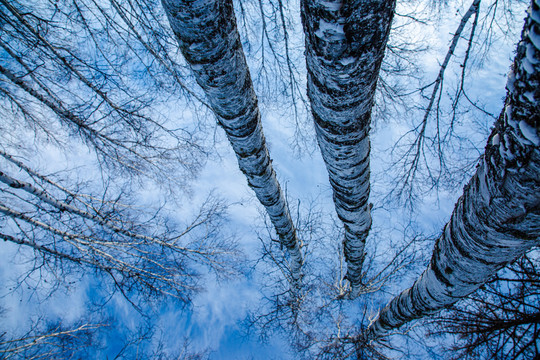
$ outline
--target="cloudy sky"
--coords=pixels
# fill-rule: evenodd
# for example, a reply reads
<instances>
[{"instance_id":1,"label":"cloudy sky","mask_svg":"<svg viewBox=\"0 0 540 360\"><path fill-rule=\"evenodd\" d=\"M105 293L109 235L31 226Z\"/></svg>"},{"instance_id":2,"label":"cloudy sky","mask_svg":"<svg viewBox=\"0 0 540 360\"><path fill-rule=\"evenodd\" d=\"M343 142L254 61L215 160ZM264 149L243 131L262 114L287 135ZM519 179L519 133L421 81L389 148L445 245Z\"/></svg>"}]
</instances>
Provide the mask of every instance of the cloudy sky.
<instances>
[{"instance_id":1,"label":"cloudy sky","mask_svg":"<svg viewBox=\"0 0 540 360\"><path fill-rule=\"evenodd\" d=\"M31 253L4 241L0 253L0 304L4 310L1 330L21 337L40 316L47 321L61 321L66 325L78 323L88 315L88 302L94 301L100 304L109 327L93 341L101 343L104 349L95 349L98 358L115 358L131 334L143 327L148 319L155 331L149 341L129 347L127 354L137 354L137 346L151 348L161 342L165 353L175 353L187 340L191 351L208 351L211 359L279 359L294 358L288 335L278 331L261 332L256 325L249 327L248 316L272 309L264 299L280 289L275 277L279 275L272 263L259 261L262 254L262 241L268 242L260 207L238 168L235 157L222 132L209 115L204 128L212 153L198 177L189 184L188 190L167 203L167 209L179 223L193 215L209 193L213 191L230 204L223 231L234 238L244 254L238 265L239 272L228 279L216 279L211 275L204 281L205 289L194 296L190 305L181 306L171 299L160 301L152 310L144 309L152 318L146 319L117 292L108 299L98 298L107 291L92 273L67 276L62 286L52 293L47 286L55 283L54 276L45 269L22 285L20 279L33 265ZM378 104L372 127L372 177L373 229L369 239L368 250L379 256L373 263L381 267L393 251L392 246L403 246L412 235L420 235L425 241L418 246L416 264L400 277L390 282L383 292L350 302L343 301L336 313L357 316L365 310L371 315L392 296L410 285L429 258L432 240L448 219L463 186L463 181L475 167L468 167L464 175L456 173L457 179L441 179L439 186L433 188L423 172L418 176L417 197L409 208L404 205L404 201L389 194L394 190L401 165L398 161L400 149L394 144L417 123L428 100L414 93L404 98L404 103L393 108ZM333 280L333 271L339 262L337 247L341 240L334 226L335 216L326 170L315 143L309 116L302 104L298 105L300 126L296 124L292 102L280 93L279 71L271 72L269 78L260 78L260 19L248 16L246 23L239 21L248 61L260 100L263 125L274 167L289 200L294 217L306 218L311 203L319 218L320 232L307 246L313 281L309 301L321 301L327 293L322 283ZM384 76L390 82L397 81L405 94L432 82L436 77L452 36L469 2L456 1L439 9L424 5L418 6L399 1L395 29L391 44L409 41L409 46L425 50L411 56L413 68L408 70L418 78ZM506 77L524 13L524 5L514 5L517 23L495 31L490 48L486 50L483 41L488 31L485 19L489 1L482 5L478 39L473 50L480 52L470 62L465 85L469 98L488 112L497 116L501 108ZM102 175L93 168L93 154L71 137L67 153L52 144L36 141L33 146L42 149L34 158L26 156L25 160L45 173L53 174L68 169L78 177L99 181ZM456 127L456 138L448 150L458 169L477 158L482 147L493 119L463 101ZM297 1L289 4L289 33L291 49L302 91L305 81L301 28ZM466 42L463 38L446 73L442 97L442 115L447 119L450 100L458 83ZM166 116L184 123L198 121L193 109L164 104L160 111ZM136 196L142 206L161 203L166 196L145 180L146 186L138 188ZM255 11L257 2L243 2L246 11ZM362 319L349 318L345 323L352 327ZM335 333L334 324L329 324L328 334ZM420 355L410 356L427 356L425 350L418 349ZM39 281L39 286L35 289L28 285ZM397 339L401 346L414 346ZM412 21L407 14L415 15L418 21ZM304 92L296 94L306 98Z\"/></svg>"}]
</instances>

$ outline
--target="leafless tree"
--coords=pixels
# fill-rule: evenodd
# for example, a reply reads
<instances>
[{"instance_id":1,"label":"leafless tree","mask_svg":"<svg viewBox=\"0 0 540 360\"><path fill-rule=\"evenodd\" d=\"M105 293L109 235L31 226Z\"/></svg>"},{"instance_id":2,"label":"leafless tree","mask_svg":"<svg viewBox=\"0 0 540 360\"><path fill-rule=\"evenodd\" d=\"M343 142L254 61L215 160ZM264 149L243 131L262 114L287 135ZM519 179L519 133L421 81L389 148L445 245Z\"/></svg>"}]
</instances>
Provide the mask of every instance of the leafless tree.
<instances>
[{"instance_id":1,"label":"leafless tree","mask_svg":"<svg viewBox=\"0 0 540 360\"><path fill-rule=\"evenodd\" d=\"M196 360L208 360L211 353L210 349L197 350L188 338L175 342L175 346L171 347L164 343L163 330L155 324L143 324L128 334L122 334L122 329L117 329L112 318L83 323L77 322L68 326L56 321L45 320L45 318L37 318L32 320L29 328L25 330L23 321L17 329L0 332L0 359L62 359L107 357L117 359L124 359L143 358L159 360L177 359ZM116 349L112 350L107 344L107 336L113 336ZM85 319L96 318L104 315L93 310L91 314L85 315Z\"/></svg>"},{"instance_id":2,"label":"leafless tree","mask_svg":"<svg viewBox=\"0 0 540 360\"><path fill-rule=\"evenodd\" d=\"M103 325L99 324L84 324L71 328L65 328L60 325L52 325L46 330L40 333L40 329L32 328L22 337L14 339L8 338L5 332L0 335L0 359L67 359L71 357L73 353L78 353L82 355L84 351L92 346L92 334Z\"/></svg>"},{"instance_id":3,"label":"leafless tree","mask_svg":"<svg viewBox=\"0 0 540 360\"><path fill-rule=\"evenodd\" d=\"M507 267L496 275L492 280L484 285L475 293L429 320L433 336L445 338L448 334L455 336L455 343L448 349L452 359L477 359L481 358L498 359L534 359L540 356L539 344L540 318L540 265L538 255L538 250L533 250Z\"/></svg>"},{"instance_id":4,"label":"leafless tree","mask_svg":"<svg viewBox=\"0 0 540 360\"><path fill-rule=\"evenodd\" d=\"M347 263L347 279L351 285L350 298L357 297L362 286L362 267L365 256L364 248L371 224L371 206L368 202L369 192L369 159L370 153L369 130L375 90L395 8L395 1L350 2L344 5L340 2L304 1L300 4L306 39L306 57L308 73L308 94L311 104L318 141L330 178L337 212L345 227L344 252Z\"/></svg>"},{"instance_id":5,"label":"leafless tree","mask_svg":"<svg viewBox=\"0 0 540 360\"><path fill-rule=\"evenodd\" d=\"M500 269L518 258L540 241L538 214L540 201L538 191L540 175L540 139L538 135L540 120L538 109L538 88L540 64L540 48L537 35L540 31L540 7L537 0L532 0L512 69L508 79L505 106L488 140L485 152L476 171L457 203L450 220L436 244L429 266L412 287L393 299L380 313L377 319L359 341L369 341L412 320L425 316L452 304L473 292L486 282Z\"/></svg>"},{"instance_id":6,"label":"leafless tree","mask_svg":"<svg viewBox=\"0 0 540 360\"><path fill-rule=\"evenodd\" d=\"M513 22L520 17L516 11L525 7L527 2L510 0L501 0L485 1L473 0L468 8L459 9L460 20L450 38L447 51L443 58L439 60L439 69L433 80L426 83L409 93L409 101L414 101L416 109L409 112L413 114L411 129L402 135L395 144L392 151L396 158L389 167L396 170L396 186L390 195L406 201L410 207L418 196L420 184L427 183L432 190L447 186L452 187L466 182L481 154L481 149L471 137L469 129L463 127L471 125L462 120L466 117L483 118L489 122L497 119L497 115L487 108L470 93L470 76L473 71L478 71L489 55L494 53L498 38L510 36ZM448 3L435 0L437 6L436 13L448 13ZM458 152L471 154L457 159L454 154Z\"/></svg>"},{"instance_id":7,"label":"leafless tree","mask_svg":"<svg viewBox=\"0 0 540 360\"><path fill-rule=\"evenodd\" d=\"M340 242L331 241L344 235L340 219L330 217L321 209L319 201L315 200L297 208L299 222L295 224L300 236L307 240L304 283L300 296L293 297L287 287L287 268L279 254L279 243L272 239L270 228L260 235L263 251L257 263L258 273L263 274L256 282L261 284L262 300L250 313L246 323L250 332L259 335L265 340L275 334L284 334L295 351L295 356L302 359L354 359L358 350L370 355L366 358L384 358L384 351L388 349L378 343L369 349L357 347L356 336L370 321L370 309L373 302L377 303L381 293L386 293L395 283L399 283L406 272L411 270L419 259L417 255L425 244L418 236L411 236L414 240L394 245L391 250L376 249L376 244L387 238L383 232L373 234L373 241L367 246L368 254L365 263L365 282L362 291L351 307L351 301L347 300L348 289L343 280L346 266Z\"/></svg>"},{"instance_id":8,"label":"leafless tree","mask_svg":"<svg viewBox=\"0 0 540 360\"><path fill-rule=\"evenodd\" d=\"M105 189L100 193L87 193L80 190L71 190L51 177L42 175L19 160L2 151L3 166L0 175L0 221L2 225L1 238L32 251L34 258L34 271L48 271L59 272L58 280L62 272L95 271L111 281L114 287L128 299L132 296L170 295L186 302L197 288L197 272L193 266L205 266L219 275L231 274L234 267L230 261L238 255L234 242L219 232L226 210L224 204L214 197L209 198L195 218L182 227L179 223L160 211L149 212L129 203L129 198L121 190Z\"/></svg>"},{"instance_id":9,"label":"leafless tree","mask_svg":"<svg viewBox=\"0 0 540 360\"><path fill-rule=\"evenodd\" d=\"M31 2L12 0L0 1L0 19L2 26L0 45L3 61L0 67L0 109L3 119L1 125L5 134L3 144L15 147L29 147L27 129L32 129L36 138L62 145L67 141L58 133L58 125L81 139L97 154L101 164L109 168L136 175L154 176L154 179L182 182L200 168L207 153L195 129L167 118L160 107L173 93L195 102L199 96L189 89L183 66L172 59L168 33L162 25L164 16L155 11L155 4L133 0L121 2L84 0L53 2Z\"/></svg>"},{"instance_id":10,"label":"leafless tree","mask_svg":"<svg viewBox=\"0 0 540 360\"><path fill-rule=\"evenodd\" d=\"M0 0L1 51L0 82L3 141L0 151L0 210L1 238L28 250L34 260L33 272L47 271L56 273L91 270L136 306L138 296L149 298L171 295L186 302L197 289L202 264L218 275L234 272L235 244L219 232L226 206L211 197L193 221L181 226L161 210L143 211L131 202L131 188L108 179L101 189L62 180L22 160L16 149L27 144L17 120L31 127L37 145L44 139L62 146L64 130L87 143L107 170L121 170L123 174L163 175L176 181L177 167L195 173L207 153L191 127L185 127L161 105L188 101L194 117L200 109L210 109L224 129L251 188L266 209L272 225L263 237L262 262L270 284L265 306L252 321L267 329L286 328L298 353L321 358L385 358L383 342L371 342L387 330L449 304L475 290L497 270L538 242L538 142L538 0L533 1L531 13L516 59L503 114L489 138L484 157L437 244L429 268L418 282L381 312L379 319L369 327L368 305L415 259L410 249L416 240L391 250L382 261L363 247L371 227L369 129L376 97L399 97L385 73L384 52L399 57L403 48L387 44L396 1L301 1L301 14L305 32L309 98L318 140L333 188L335 206L345 231L322 225L328 218L307 208L294 218L275 174L263 134L259 106L230 0L165 0L161 1L176 39L169 35L154 0L85 0L31 3L21 0ZM427 104L405 157L406 170L402 190L414 182L433 117L438 118L446 71L459 42L466 41L460 81L451 99L452 112L449 131L436 120L435 153L444 154L442 145L452 134L452 124L459 119L458 105L465 101L482 110L467 94L464 82L479 31L483 26L479 0L474 0L463 16L435 81L417 91ZM304 115L302 106L306 104L295 64L287 3L280 0L239 1L240 13L253 4L260 21L260 82L267 81L266 57L270 57L279 80L271 80L291 100L296 122ZM359 302L360 324L355 323L342 300L347 295ZM344 236L343 246L318 244ZM493 2L487 13L494 14L502 0ZM173 56L179 48L188 66ZM447 166L442 156L439 168ZM374 234L373 241L385 241Z\"/></svg>"},{"instance_id":11,"label":"leafless tree","mask_svg":"<svg viewBox=\"0 0 540 360\"><path fill-rule=\"evenodd\" d=\"M458 94L454 108L455 110L464 90L463 85L467 64L477 25L480 9L481 0L474 0L463 16L454 34L446 56L440 66L439 73L434 81L420 89L421 93L431 88L431 95L427 96L428 104L426 108L421 122L413 131L415 134L415 139L403 155L404 165L407 168L400 182L397 195L401 196L403 192L412 195L412 188L415 181L416 173L419 169L419 163L422 158L422 154L427 136L426 131L432 110L435 114L437 130L437 143L439 156L441 163L443 160L443 153L442 148L444 140L441 134L440 124L441 100L443 96L442 86L444 82L445 73L454 54L459 40L463 38L463 33L466 25L473 16L474 18L468 41L468 46L462 68L462 76ZM444 165L440 163L441 171ZM449 128L453 128L452 124Z\"/></svg>"},{"instance_id":12,"label":"leafless tree","mask_svg":"<svg viewBox=\"0 0 540 360\"><path fill-rule=\"evenodd\" d=\"M249 185L254 191L261 204L265 207L279 237L281 243L287 250L292 277L291 282L291 289L299 289L301 282L301 269L303 261L302 242L298 237L291 217L285 197L275 174L262 129L259 110L256 97L238 33L232 1L227 0L205 1L198 3L176 0L164 0L163 5L182 52L193 72L220 124L224 129L237 157L240 169L245 174Z\"/></svg>"},{"instance_id":13,"label":"leafless tree","mask_svg":"<svg viewBox=\"0 0 540 360\"><path fill-rule=\"evenodd\" d=\"M289 139L291 144L299 155L306 149L310 150L314 144L310 128L308 123L309 103L305 95L305 83L302 75L304 71L304 57L300 50L303 46L303 39L295 34L300 30L300 18L296 17L295 4L278 0L256 0L238 2L239 30L244 46L254 85L261 107L270 108L294 126L294 135Z\"/></svg>"}]
</instances>

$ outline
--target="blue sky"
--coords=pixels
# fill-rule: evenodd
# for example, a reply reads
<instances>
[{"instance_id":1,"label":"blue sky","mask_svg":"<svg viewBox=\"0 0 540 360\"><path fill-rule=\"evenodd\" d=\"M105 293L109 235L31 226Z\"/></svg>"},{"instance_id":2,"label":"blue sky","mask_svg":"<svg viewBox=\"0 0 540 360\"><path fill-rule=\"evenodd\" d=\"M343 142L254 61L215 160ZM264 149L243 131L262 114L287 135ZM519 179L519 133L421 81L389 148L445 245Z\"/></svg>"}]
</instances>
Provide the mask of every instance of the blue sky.
<instances>
[{"instance_id":1,"label":"blue sky","mask_svg":"<svg viewBox=\"0 0 540 360\"><path fill-rule=\"evenodd\" d=\"M268 290L261 290L272 267L265 263L253 268L261 252L261 244L257 234L262 230L260 210L252 193L237 166L235 157L221 130L208 119L206 131L212 132L216 141L211 148L216 154L209 159L197 180L193 181L188 192L179 196L179 208L173 212L179 221L189 217L212 190L230 203L226 233L232 233L246 255L243 272L229 280L216 281L211 275L205 282L207 289L194 297L191 306L180 308L169 301L161 303L152 313L156 333L149 346L162 337L164 348L173 351L188 338L193 350L211 349L210 359L279 359L294 358L286 334L274 333L263 343L257 331L246 332L245 320L248 313L259 308L262 297ZM375 118L372 135L372 201L374 205L373 230L381 230L380 236L369 239L389 237L388 243L378 244L377 253L383 256L393 250L389 244L404 244L404 229L430 237L437 234L449 217L462 187L442 188L437 191L424 191L412 210L383 200L395 184L388 167L393 161L389 154L394 142L409 128L411 120L418 116L418 112L392 113L390 118ZM325 223L331 223L335 217L326 170L313 140L313 129L304 124L300 130L308 137L308 145L299 151L293 145L296 136L291 105L262 94L260 104L264 130L275 169L293 209L299 200L303 205L315 200ZM16 279L33 265L25 260L32 255L4 242L0 254L0 304L7 310L1 322L6 329L20 332L39 314L52 319L61 319L67 323L76 323L85 312L85 304L98 290L100 285L86 276L70 278L70 285L49 295L46 288L9 290ZM504 86L515 40L500 38L494 45L481 65L472 69L466 84L470 96L482 103L489 112L498 115L505 93ZM445 54L450 37L460 19L461 9L459 0L455 9L449 6L439 20L412 27L410 32L418 32L426 36L412 36L417 41L425 41L429 49L417 58L424 84L434 79L440 63ZM74 145L75 151L64 153L51 146L30 162L48 172L81 166L78 177L91 173L92 154L79 145ZM113 345L100 354L114 355L120 345L117 341L126 330L136 329L142 321L136 311L117 293L106 304L106 313L114 317L117 327L106 333L106 342ZM457 131L468 136L476 146L482 148L489 121L478 112L466 112ZM401 281L397 281L383 294L369 298L371 312L384 305L380 302L408 286L420 269L420 265ZM323 255L334 259L323 264L330 269L338 258L328 251L336 241L334 232L322 237L323 244L309 244L313 249L313 257ZM302 39L298 13L291 11L291 41L295 57L302 59ZM148 201L163 197L158 188L139 189L141 199ZM447 87L454 85L460 67L454 63L447 73ZM360 308L363 300L345 304L355 315ZM195 117L187 109L181 121L192 122ZM300 81L304 81L304 64L298 63ZM257 69L256 57L247 57L251 68ZM398 13L408 12L408 4L401 3ZM161 110L166 115L175 116L171 108ZM428 261L426 257L418 259L419 265ZM430 247L421 250L429 257ZM464 52L463 43L457 50ZM92 178L100 177L98 173L93 173ZM416 84L408 83L413 89ZM352 325L356 319L349 319Z\"/></svg>"}]
</instances>

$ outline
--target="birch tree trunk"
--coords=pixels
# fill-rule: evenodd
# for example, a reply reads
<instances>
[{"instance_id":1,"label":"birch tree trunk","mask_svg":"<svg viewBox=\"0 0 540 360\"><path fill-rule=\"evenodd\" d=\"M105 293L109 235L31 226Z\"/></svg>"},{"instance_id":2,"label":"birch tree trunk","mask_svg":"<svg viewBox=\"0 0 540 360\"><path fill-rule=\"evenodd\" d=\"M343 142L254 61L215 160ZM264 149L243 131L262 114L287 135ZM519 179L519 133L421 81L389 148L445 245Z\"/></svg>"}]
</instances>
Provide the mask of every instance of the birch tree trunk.
<instances>
[{"instance_id":1,"label":"birch tree trunk","mask_svg":"<svg viewBox=\"0 0 540 360\"><path fill-rule=\"evenodd\" d=\"M254 190L257 197L266 209L283 246L288 249L291 271L291 284L295 289L299 286L302 262L301 244L297 237L284 195L277 180L266 145L262 129L257 101L237 29L232 0L161 0L185 58L189 63L198 83L203 89L219 123L224 129L237 157L240 169L246 176L250 187Z\"/></svg>"},{"instance_id":2,"label":"birch tree trunk","mask_svg":"<svg viewBox=\"0 0 540 360\"><path fill-rule=\"evenodd\" d=\"M414 319L422 317L452 304L476 290L500 269L524 254L530 248L540 243L540 90L540 0L533 0L528 15L507 85L507 94L504 109L489 138L484 155L477 168L476 173L465 187L464 192L456 205L451 218L437 242L429 266L412 287L393 299L380 313L378 319L369 327L367 339L375 338Z\"/></svg>"},{"instance_id":3,"label":"birch tree trunk","mask_svg":"<svg viewBox=\"0 0 540 360\"><path fill-rule=\"evenodd\" d=\"M302 0L301 5L302 18L306 40L306 56L308 75L308 95L311 103L318 143L329 174L337 214L345 226L344 253L347 263L347 278L351 285L350 297L355 299L362 287L362 267L365 256L364 247L371 225L370 207L368 201L370 188L369 179L370 174L369 165L370 146L369 135L371 113L376 85L389 33L396 1L343 1Z\"/></svg>"}]
</instances>

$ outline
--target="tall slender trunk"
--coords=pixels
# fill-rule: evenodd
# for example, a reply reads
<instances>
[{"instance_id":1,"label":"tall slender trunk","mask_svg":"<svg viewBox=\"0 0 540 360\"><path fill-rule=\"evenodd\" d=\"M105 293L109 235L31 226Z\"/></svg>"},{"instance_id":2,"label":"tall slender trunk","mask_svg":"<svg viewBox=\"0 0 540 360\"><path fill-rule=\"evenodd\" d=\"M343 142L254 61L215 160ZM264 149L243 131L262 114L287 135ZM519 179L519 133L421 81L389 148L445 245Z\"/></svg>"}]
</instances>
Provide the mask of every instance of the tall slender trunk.
<instances>
[{"instance_id":1,"label":"tall slender trunk","mask_svg":"<svg viewBox=\"0 0 540 360\"><path fill-rule=\"evenodd\" d=\"M540 244L540 46L540 0L534 0L529 10L513 67L508 80L505 107L488 140L484 155L477 168L476 173L465 187L464 192L456 205L451 218L437 242L429 266L412 287L393 299L380 313L378 318L369 329L367 337L372 339L411 320L419 318L450 305L476 290L500 269L522 255L530 248Z\"/></svg>"},{"instance_id":2,"label":"tall slender trunk","mask_svg":"<svg viewBox=\"0 0 540 360\"><path fill-rule=\"evenodd\" d=\"M370 145L369 136L370 122L375 90L395 7L395 1L377 0L373 1L303 0L301 6L303 24L306 37L306 56L308 75L308 95L311 103L318 143L329 174L337 214L345 226L344 253L347 263L347 278L351 285L350 298L356 297L362 286L362 267L365 256L364 247L371 225L370 206L368 202L370 188L369 179L370 174L369 165Z\"/></svg>"},{"instance_id":3,"label":"tall slender trunk","mask_svg":"<svg viewBox=\"0 0 540 360\"><path fill-rule=\"evenodd\" d=\"M246 176L250 187L254 190L257 197L266 209L283 246L288 249L293 289L300 285L302 261L301 244L298 238L283 194L272 166L262 129L257 101L237 29L232 0L161 0L184 57L190 65L198 83L205 91L208 101L225 132L236 154L240 169Z\"/></svg>"}]
</instances>

